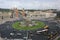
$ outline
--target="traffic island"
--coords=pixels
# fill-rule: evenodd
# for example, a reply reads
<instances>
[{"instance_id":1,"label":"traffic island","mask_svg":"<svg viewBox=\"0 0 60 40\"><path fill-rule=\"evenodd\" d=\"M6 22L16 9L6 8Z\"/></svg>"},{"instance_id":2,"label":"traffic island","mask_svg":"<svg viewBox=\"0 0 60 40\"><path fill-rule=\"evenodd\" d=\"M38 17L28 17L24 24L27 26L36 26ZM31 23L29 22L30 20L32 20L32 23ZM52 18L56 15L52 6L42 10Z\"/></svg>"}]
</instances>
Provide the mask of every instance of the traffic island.
<instances>
[{"instance_id":1,"label":"traffic island","mask_svg":"<svg viewBox=\"0 0 60 40\"><path fill-rule=\"evenodd\" d=\"M44 28L45 26L45 24L43 22L39 21L32 21L32 23L30 22L26 23L28 22L22 22L24 21L20 22L16 22L12 24L12 27L17 30L36 30L40 28Z\"/></svg>"}]
</instances>

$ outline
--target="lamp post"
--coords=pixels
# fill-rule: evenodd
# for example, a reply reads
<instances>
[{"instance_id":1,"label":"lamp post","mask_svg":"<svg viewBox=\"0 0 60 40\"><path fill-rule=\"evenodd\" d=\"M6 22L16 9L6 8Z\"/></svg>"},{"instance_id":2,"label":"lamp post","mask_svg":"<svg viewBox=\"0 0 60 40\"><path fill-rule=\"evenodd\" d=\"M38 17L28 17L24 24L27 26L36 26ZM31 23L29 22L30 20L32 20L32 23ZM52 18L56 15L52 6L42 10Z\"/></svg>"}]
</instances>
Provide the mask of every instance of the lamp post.
<instances>
[{"instance_id":1,"label":"lamp post","mask_svg":"<svg viewBox=\"0 0 60 40\"><path fill-rule=\"evenodd\" d=\"M28 29L24 35L23 40L28 40Z\"/></svg>"}]
</instances>

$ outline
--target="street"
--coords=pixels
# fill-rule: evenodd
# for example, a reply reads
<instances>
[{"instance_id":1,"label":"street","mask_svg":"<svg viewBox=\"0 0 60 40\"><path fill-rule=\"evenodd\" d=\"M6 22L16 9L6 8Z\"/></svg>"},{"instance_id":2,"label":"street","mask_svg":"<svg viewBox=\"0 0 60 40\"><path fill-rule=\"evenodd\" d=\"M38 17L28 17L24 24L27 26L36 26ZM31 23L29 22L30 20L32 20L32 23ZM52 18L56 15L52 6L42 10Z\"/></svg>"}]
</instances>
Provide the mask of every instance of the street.
<instances>
[{"instance_id":1,"label":"street","mask_svg":"<svg viewBox=\"0 0 60 40\"><path fill-rule=\"evenodd\" d=\"M43 32L38 34L36 31L41 30L43 29L39 29L34 31L29 32L31 31L28 32L28 39L37 40L49 40L48 36L49 37L48 35L52 35L50 34L55 35L57 32L59 36L60 31L60 27L58 26L60 26L57 22L53 20L54 21L43 21L45 24L49 26L48 32ZM15 21L11 22L13 21L9 21L7 22L6 22L0 25L0 34L2 35L0 35L3 39L7 38L8 39L18 39L16 40L20 39L24 39L25 36L23 35L27 35L25 33L27 32L22 30L20 31L16 30L12 28L12 24L15 22L17 21ZM10 35L10 33L13 33L13 35ZM40 21L41 21L41 20L40 19ZM19 34L20 34L20 35L19 36ZM0 40L1 40L1 39L0 38Z\"/></svg>"}]
</instances>

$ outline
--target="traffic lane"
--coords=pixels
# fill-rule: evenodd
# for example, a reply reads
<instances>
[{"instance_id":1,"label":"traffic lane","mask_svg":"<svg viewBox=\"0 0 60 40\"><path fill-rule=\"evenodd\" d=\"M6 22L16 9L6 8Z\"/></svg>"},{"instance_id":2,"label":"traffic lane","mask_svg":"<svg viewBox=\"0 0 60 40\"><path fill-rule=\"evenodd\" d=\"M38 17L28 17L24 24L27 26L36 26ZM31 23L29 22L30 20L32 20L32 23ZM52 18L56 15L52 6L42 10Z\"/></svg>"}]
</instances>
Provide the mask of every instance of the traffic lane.
<instances>
[{"instance_id":1,"label":"traffic lane","mask_svg":"<svg viewBox=\"0 0 60 40\"><path fill-rule=\"evenodd\" d=\"M4 26L2 27L3 31L6 31L9 27L9 25L7 29L7 27L4 27L8 25L6 24L10 24L10 22L8 23L3 24ZM55 23L54 25L52 23L48 23L50 24L49 27L51 32L52 30L50 29L56 29L57 30L55 26L54 27ZM12 31L11 28L9 31ZM7 30L7 32L3 35L5 35L8 31ZM23 30L22 33L24 33ZM33 33L35 33L34 31ZM4 28L6 29L3 29ZM41 29L40 28L40 30L41 30ZM3 32L2 31L2 33L3 33ZM39 37L38 38L39 40Z\"/></svg>"},{"instance_id":2,"label":"traffic lane","mask_svg":"<svg viewBox=\"0 0 60 40\"><path fill-rule=\"evenodd\" d=\"M38 34L36 34L30 38L32 38L32 40L48 40L48 36L46 36L40 33L41 34L36 35Z\"/></svg>"}]
</instances>

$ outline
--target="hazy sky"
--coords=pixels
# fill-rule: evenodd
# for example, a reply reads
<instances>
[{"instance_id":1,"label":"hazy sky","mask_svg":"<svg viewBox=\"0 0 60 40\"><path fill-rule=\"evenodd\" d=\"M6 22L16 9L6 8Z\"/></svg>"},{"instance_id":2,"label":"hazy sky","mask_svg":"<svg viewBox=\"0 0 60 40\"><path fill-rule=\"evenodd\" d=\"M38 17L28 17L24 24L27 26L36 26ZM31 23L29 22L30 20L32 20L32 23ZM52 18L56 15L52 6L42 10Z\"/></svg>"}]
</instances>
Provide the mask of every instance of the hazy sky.
<instances>
[{"instance_id":1,"label":"hazy sky","mask_svg":"<svg viewBox=\"0 0 60 40\"><path fill-rule=\"evenodd\" d=\"M10 9L14 7L16 7L20 9L24 8L27 9L60 9L60 0L0 0L0 8L10 8Z\"/></svg>"}]
</instances>

